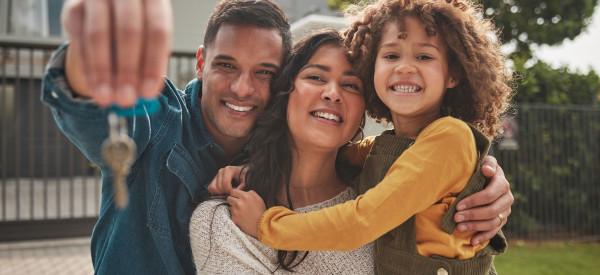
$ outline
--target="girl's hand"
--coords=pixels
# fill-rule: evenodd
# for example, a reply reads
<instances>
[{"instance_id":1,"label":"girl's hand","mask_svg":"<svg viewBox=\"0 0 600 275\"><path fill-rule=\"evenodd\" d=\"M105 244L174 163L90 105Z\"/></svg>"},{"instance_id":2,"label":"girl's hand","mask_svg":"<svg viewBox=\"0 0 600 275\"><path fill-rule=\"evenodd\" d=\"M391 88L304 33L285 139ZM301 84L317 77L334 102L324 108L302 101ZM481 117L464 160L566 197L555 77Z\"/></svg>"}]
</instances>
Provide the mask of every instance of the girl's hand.
<instances>
[{"instance_id":1,"label":"girl's hand","mask_svg":"<svg viewBox=\"0 0 600 275\"><path fill-rule=\"evenodd\" d=\"M266 210L265 204L262 198L253 190L247 192L237 189L233 189L227 199L230 206L231 217L234 222L241 230L247 234L257 238L258 234L258 229L260 220L263 214Z\"/></svg>"},{"instance_id":2,"label":"girl's hand","mask_svg":"<svg viewBox=\"0 0 600 275\"><path fill-rule=\"evenodd\" d=\"M233 183L239 183L236 189L243 189L245 186L245 182L246 174L247 170L245 166L227 166L220 169L215 177L208 186L208 190L210 194L217 195L227 195L231 194L235 184Z\"/></svg>"}]
</instances>

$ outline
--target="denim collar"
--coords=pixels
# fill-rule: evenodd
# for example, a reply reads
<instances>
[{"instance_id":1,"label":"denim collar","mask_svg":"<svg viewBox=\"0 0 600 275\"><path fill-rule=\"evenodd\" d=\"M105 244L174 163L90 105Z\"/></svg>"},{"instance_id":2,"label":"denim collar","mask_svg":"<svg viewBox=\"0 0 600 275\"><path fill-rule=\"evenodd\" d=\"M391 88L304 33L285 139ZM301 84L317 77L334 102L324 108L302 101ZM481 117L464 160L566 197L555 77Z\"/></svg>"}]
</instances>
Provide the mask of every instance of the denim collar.
<instances>
[{"instance_id":1,"label":"denim collar","mask_svg":"<svg viewBox=\"0 0 600 275\"><path fill-rule=\"evenodd\" d=\"M190 96L190 114L193 126L195 137L201 139L197 142L194 142L195 147L195 151L201 151L209 148L214 153L218 155L219 157L224 158L225 154L224 150L216 143L208 131L204 123L200 101L202 90L202 81L196 78L187 83L185 90L185 94Z\"/></svg>"}]
</instances>

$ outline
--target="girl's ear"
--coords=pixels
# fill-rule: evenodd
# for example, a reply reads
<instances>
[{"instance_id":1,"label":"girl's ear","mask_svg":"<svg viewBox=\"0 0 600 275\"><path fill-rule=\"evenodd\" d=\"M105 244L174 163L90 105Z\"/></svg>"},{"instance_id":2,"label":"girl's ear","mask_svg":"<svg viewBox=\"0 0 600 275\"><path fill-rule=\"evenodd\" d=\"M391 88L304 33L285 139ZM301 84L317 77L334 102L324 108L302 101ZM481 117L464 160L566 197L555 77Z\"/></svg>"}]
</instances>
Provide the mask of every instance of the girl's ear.
<instances>
[{"instance_id":1,"label":"girl's ear","mask_svg":"<svg viewBox=\"0 0 600 275\"><path fill-rule=\"evenodd\" d=\"M450 76L447 81L446 86L447 89L454 88L459 84L459 81L454 77Z\"/></svg>"}]
</instances>

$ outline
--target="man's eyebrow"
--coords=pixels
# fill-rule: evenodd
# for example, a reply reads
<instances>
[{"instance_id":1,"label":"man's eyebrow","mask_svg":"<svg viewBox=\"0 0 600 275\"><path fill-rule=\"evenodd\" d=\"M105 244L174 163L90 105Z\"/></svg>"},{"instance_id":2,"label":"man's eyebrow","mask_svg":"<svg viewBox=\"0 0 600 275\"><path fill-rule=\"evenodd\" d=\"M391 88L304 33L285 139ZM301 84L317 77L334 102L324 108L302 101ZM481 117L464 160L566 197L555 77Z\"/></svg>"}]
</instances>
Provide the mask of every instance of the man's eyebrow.
<instances>
[{"instance_id":1,"label":"man's eyebrow","mask_svg":"<svg viewBox=\"0 0 600 275\"><path fill-rule=\"evenodd\" d=\"M221 54L214 56L214 60L233 61L235 61L235 58L231 56L222 54ZM280 70L279 69L279 66L273 63L265 62L259 64L260 66L265 67L271 68L276 71Z\"/></svg>"},{"instance_id":2,"label":"man's eyebrow","mask_svg":"<svg viewBox=\"0 0 600 275\"><path fill-rule=\"evenodd\" d=\"M214 59L224 60L235 61L235 57L234 59L232 56L220 54L214 57Z\"/></svg>"},{"instance_id":3,"label":"man's eyebrow","mask_svg":"<svg viewBox=\"0 0 600 275\"><path fill-rule=\"evenodd\" d=\"M271 68L275 70L276 71L280 70L279 69L279 66L275 64L271 63L260 63L261 66Z\"/></svg>"}]
</instances>

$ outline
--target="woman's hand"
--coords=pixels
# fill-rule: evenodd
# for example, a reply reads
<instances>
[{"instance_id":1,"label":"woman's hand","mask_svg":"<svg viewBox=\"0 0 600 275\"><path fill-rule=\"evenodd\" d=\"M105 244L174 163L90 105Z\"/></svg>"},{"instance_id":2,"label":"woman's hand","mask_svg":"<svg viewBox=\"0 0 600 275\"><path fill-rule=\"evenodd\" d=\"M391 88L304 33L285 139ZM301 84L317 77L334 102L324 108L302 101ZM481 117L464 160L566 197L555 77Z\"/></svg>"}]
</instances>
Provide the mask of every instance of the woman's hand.
<instances>
[{"instance_id":1,"label":"woman's hand","mask_svg":"<svg viewBox=\"0 0 600 275\"><path fill-rule=\"evenodd\" d=\"M471 240L471 245L476 245L480 243L491 239L506 223L507 219L511 212L511 207L514 201L514 198L510 190L510 185L503 172L502 168L497 164L497 160L491 156L485 156L482 166L482 172L486 177L490 178L490 182L485 189L463 199L457 206L457 212L454 217L457 224L457 230L462 231L479 231Z\"/></svg>"},{"instance_id":2,"label":"woman's hand","mask_svg":"<svg viewBox=\"0 0 600 275\"><path fill-rule=\"evenodd\" d=\"M266 210L265 204L262 198L253 190L247 192L237 189L232 189L230 196L226 197L230 207L231 217L234 222L241 230L247 234L257 238L260 219Z\"/></svg>"},{"instance_id":3,"label":"woman's hand","mask_svg":"<svg viewBox=\"0 0 600 275\"><path fill-rule=\"evenodd\" d=\"M236 188L239 189L243 189L245 186L246 173L247 171L246 166L227 166L220 169L215 177L208 186L208 190L210 194L217 195L227 195L231 194L235 184L233 183L239 183Z\"/></svg>"}]
</instances>

